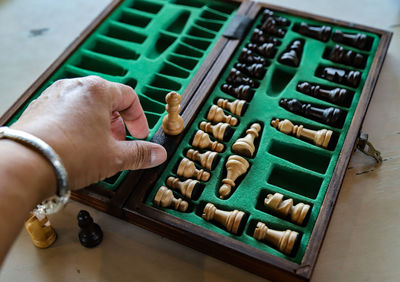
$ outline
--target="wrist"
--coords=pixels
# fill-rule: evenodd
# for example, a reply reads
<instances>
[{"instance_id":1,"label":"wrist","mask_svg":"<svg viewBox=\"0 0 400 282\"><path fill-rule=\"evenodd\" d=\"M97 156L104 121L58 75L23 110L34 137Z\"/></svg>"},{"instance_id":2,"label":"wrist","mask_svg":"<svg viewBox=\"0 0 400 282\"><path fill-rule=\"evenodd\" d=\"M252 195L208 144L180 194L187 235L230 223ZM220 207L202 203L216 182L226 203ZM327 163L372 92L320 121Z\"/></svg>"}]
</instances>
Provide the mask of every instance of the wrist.
<instances>
[{"instance_id":1,"label":"wrist","mask_svg":"<svg viewBox=\"0 0 400 282\"><path fill-rule=\"evenodd\" d=\"M10 186L9 189L22 189L26 196L35 201L34 205L48 197L55 194L56 190L56 177L53 169L50 163L41 154L30 148L13 140L2 139L0 142L0 155L2 156L0 162L0 167L2 167L2 174L1 178Z\"/></svg>"}]
</instances>

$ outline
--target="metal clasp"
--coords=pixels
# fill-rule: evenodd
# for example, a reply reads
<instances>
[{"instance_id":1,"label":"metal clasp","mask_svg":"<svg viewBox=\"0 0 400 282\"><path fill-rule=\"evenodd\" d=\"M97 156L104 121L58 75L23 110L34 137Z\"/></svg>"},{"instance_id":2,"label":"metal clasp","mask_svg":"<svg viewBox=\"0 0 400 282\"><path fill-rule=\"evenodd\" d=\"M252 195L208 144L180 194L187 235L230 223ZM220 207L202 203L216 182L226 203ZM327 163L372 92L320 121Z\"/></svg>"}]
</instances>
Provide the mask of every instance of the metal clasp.
<instances>
[{"instance_id":1,"label":"metal clasp","mask_svg":"<svg viewBox=\"0 0 400 282\"><path fill-rule=\"evenodd\" d=\"M360 150L363 153L369 156L374 158L378 164L382 162L382 159L380 151L376 150L374 146L368 140L368 134L366 133L360 132L357 142L356 148Z\"/></svg>"}]
</instances>

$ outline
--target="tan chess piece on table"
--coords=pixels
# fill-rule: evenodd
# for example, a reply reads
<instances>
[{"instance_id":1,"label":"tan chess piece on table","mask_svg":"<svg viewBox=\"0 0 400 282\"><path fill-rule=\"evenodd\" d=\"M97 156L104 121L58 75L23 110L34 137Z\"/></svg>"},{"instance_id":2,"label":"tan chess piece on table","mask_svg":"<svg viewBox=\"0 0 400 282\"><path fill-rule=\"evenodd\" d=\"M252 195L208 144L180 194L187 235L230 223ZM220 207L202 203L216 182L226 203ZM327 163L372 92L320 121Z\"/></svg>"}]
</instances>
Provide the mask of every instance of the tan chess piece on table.
<instances>
[{"instance_id":1,"label":"tan chess piece on table","mask_svg":"<svg viewBox=\"0 0 400 282\"><path fill-rule=\"evenodd\" d=\"M242 116L244 112L245 108L246 101L244 100L236 100L232 102L228 102L230 101L226 99L218 99L217 104L220 107L229 111L233 114L237 115L238 116Z\"/></svg>"},{"instance_id":2,"label":"tan chess piece on table","mask_svg":"<svg viewBox=\"0 0 400 282\"><path fill-rule=\"evenodd\" d=\"M232 151L241 155L248 157L252 157L255 151L254 139L259 137L259 133L261 130L261 125L258 123L253 123L250 128L246 130L246 136L237 140L232 146Z\"/></svg>"},{"instance_id":3,"label":"tan chess piece on table","mask_svg":"<svg viewBox=\"0 0 400 282\"><path fill-rule=\"evenodd\" d=\"M304 220L306 217L310 209L310 205L302 203L298 203L297 205L293 205L293 199L289 198L290 199L283 200L283 195L279 193L272 194L268 194L264 201L264 205L270 208L275 211L279 214L286 217L290 214L291 221L299 225L302 225Z\"/></svg>"},{"instance_id":4,"label":"tan chess piece on table","mask_svg":"<svg viewBox=\"0 0 400 282\"><path fill-rule=\"evenodd\" d=\"M219 123L215 125L212 125L211 122L206 122L204 121L199 124L199 128L205 132L208 133L212 133L213 137L221 141L226 141L229 137L231 130L231 126L227 123Z\"/></svg>"},{"instance_id":5,"label":"tan chess piece on table","mask_svg":"<svg viewBox=\"0 0 400 282\"><path fill-rule=\"evenodd\" d=\"M179 180L179 178L172 177L168 177L166 184L168 187L178 191L184 196L187 198L192 199L196 199L201 189L200 184L201 183L197 180L192 179L188 179L184 181L183 182Z\"/></svg>"},{"instance_id":6,"label":"tan chess piece on table","mask_svg":"<svg viewBox=\"0 0 400 282\"><path fill-rule=\"evenodd\" d=\"M279 119L271 120L271 125L275 128L284 133L289 135L293 135L298 138L303 138L307 140L311 141L316 145L327 149L330 140L333 133L331 130L323 129L317 131L305 128L303 125L294 125L290 121L286 119L280 122Z\"/></svg>"},{"instance_id":7,"label":"tan chess piece on table","mask_svg":"<svg viewBox=\"0 0 400 282\"><path fill-rule=\"evenodd\" d=\"M183 119L179 114L180 108L181 96L176 92L169 92L166 96L165 101L166 99L166 110L168 113L163 119L162 123L162 127L164 132L169 135L176 135L180 134L183 130L184 123Z\"/></svg>"},{"instance_id":8,"label":"tan chess piece on table","mask_svg":"<svg viewBox=\"0 0 400 282\"><path fill-rule=\"evenodd\" d=\"M184 212L187 210L188 206L188 202L185 201L180 198L178 199L174 197L172 190L169 189L164 186L161 186L157 192L154 198L154 204L161 207L166 208L170 208Z\"/></svg>"},{"instance_id":9,"label":"tan chess piece on table","mask_svg":"<svg viewBox=\"0 0 400 282\"><path fill-rule=\"evenodd\" d=\"M281 231L274 230L269 228L262 222L258 222L253 235L254 238L261 241L265 241L270 243L274 246L280 251L288 255L291 255L297 242L299 235L297 232L289 230Z\"/></svg>"},{"instance_id":10,"label":"tan chess piece on table","mask_svg":"<svg viewBox=\"0 0 400 282\"><path fill-rule=\"evenodd\" d=\"M218 209L211 203L208 203L205 207L202 214L202 218L208 221L215 221L221 224L225 227L227 231L234 234L238 234L239 231L241 231L244 217L245 213L241 211L236 210L230 211L226 211Z\"/></svg>"},{"instance_id":11,"label":"tan chess piece on table","mask_svg":"<svg viewBox=\"0 0 400 282\"><path fill-rule=\"evenodd\" d=\"M183 158L179 164L177 171L177 175L180 176L187 178L195 177L197 179L203 181L208 181L210 177L210 173L207 172L202 169L198 170L193 162L186 158Z\"/></svg>"},{"instance_id":12,"label":"tan chess piece on table","mask_svg":"<svg viewBox=\"0 0 400 282\"><path fill-rule=\"evenodd\" d=\"M211 141L211 140L208 134L201 130L198 130L195 135L192 142L192 146L202 149L209 149L213 151L220 152L224 151L224 145L216 141Z\"/></svg>"},{"instance_id":13,"label":"tan chess piece on table","mask_svg":"<svg viewBox=\"0 0 400 282\"><path fill-rule=\"evenodd\" d=\"M211 121L212 122L220 122L227 123L233 126L235 126L236 125L238 121L236 118L229 115L225 115L223 109L215 105L213 105L210 109L207 116L207 120Z\"/></svg>"},{"instance_id":14,"label":"tan chess piece on table","mask_svg":"<svg viewBox=\"0 0 400 282\"><path fill-rule=\"evenodd\" d=\"M201 153L197 150L189 149L186 153L186 157L192 160L200 163L202 167L206 168L206 169L210 170L214 169L217 163L218 158L217 157L218 153L217 152L207 151L203 153Z\"/></svg>"},{"instance_id":15,"label":"tan chess piece on table","mask_svg":"<svg viewBox=\"0 0 400 282\"><path fill-rule=\"evenodd\" d=\"M25 227L31 237L33 243L36 247L41 248L47 248L52 245L55 241L57 237L55 230L52 227L48 219L45 215L39 214L33 214L25 223Z\"/></svg>"},{"instance_id":16,"label":"tan chess piece on table","mask_svg":"<svg viewBox=\"0 0 400 282\"><path fill-rule=\"evenodd\" d=\"M226 165L227 172L227 176L222 181L223 185L219 188L219 194L221 199L224 199L228 197L231 193L232 192L232 188L236 186L235 182L239 176L240 176L247 172L249 165L248 161L242 157L235 155L233 155L228 158Z\"/></svg>"}]
</instances>

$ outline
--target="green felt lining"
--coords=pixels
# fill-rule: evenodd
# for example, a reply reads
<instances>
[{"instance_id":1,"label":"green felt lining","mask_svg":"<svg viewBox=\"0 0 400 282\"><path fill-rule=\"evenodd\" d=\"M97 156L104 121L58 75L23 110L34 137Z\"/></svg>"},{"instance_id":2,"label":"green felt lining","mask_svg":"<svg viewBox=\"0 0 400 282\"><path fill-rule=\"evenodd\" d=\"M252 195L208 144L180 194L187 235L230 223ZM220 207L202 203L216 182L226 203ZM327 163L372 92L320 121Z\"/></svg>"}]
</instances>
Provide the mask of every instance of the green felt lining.
<instances>
[{"instance_id":1,"label":"green felt lining","mask_svg":"<svg viewBox=\"0 0 400 282\"><path fill-rule=\"evenodd\" d=\"M36 98L57 79L80 77L90 75L97 75L108 80L129 85L136 90L147 118L150 130L147 140L150 140L161 125L162 118L165 114L165 95L172 90L182 93L200 67L206 57L221 36L223 31L230 21L239 5L238 3L225 3L206 0L187 1L179 0L154 0L150 1L138 0L126 0L119 5L58 69L16 114L12 118L8 124L12 124L16 121L32 100ZM98 184L103 187L110 190L116 190L126 175L126 171Z\"/></svg>"},{"instance_id":2,"label":"green felt lining","mask_svg":"<svg viewBox=\"0 0 400 282\"><path fill-rule=\"evenodd\" d=\"M301 262L335 167L376 51L379 43L379 37L375 34L363 32L373 39L372 47L369 52L360 51L369 56L365 68L361 69L362 75L359 86L354 88L331 82L316 76L316 70L322 66L330 66L346 69L355 69L353 68L332 62L322 57L327 47L332 48L336 43L331 40L323 42L302 35L292 30L293 26L303 21L312 25L322 25L323 23L282 13L275 13L291 20L291 25L286 28L287 32L273 59L269 60L270 64L267 68L267 72L243 116L238 118L239 122L231 139L223 143L225 148L217 165L211 172L211 179L205 183L205 188L198 200L185 199L190 203L189 211L184 213L170 209L161 209L175 216L275 255L297 263ZM260 138L256 140L257 150L254 157L246 159L251 163L248 172L238 179L236 188L230 197L224 200L218 198L218 190L226 173L225 163L232 153L231 146L239 138L244 136L246 130L253 122L259 122L263 125ZM260 14L248 35L237 50L218 82L162 174L146 199L148 205L155 206L152 201L159 187L165 184L165 180L170 176L176 177L176 167L188 149L192 147L191 142L200 122L204 120L210 107L220 98L234 100L234 98L220 90L230 70L237 61L240 51L249 40L252 31L261 21ZM281 98L293 98L323 107L335 106L346 112L346 118L342 127L337 128L291 113L278 105ZM307 142L280 132L271 126L270 123L273 118L288 119L297 124L303 124L306 128L317 129L326 128L334 131L333 146L325 150ZM265 222L268 227L279 230L291 229L301 234L300 244L294 256L287 256L266 243L255 240L252 236L257 221ZM295 204L300 202L308 204L312 207L308 218L303 226L298 226L268 210L263 204L266 194L280 192L287 198L293 198ZM237 209L245 212L248 218L243 232L238 235L233 235L214 223L205 221L201 217L204 207L210 201L218 208L229 210ZM351 90L354 94L351 104L347 106L338 106L296 91L297 84L304 81L323 85L328 88L339 87ZM277 59L294 39L302 39L305 43L304 49L299 67L292 67L281 64ZM347 32L358 32L354 29L338 27L330 24L333 32L337 29ZM360 52L354 48L345 45L344 48ZM175 197L183 197L178 193L174 191ZM201 167L196 163L197 169Z\"/></svg>"}]
</instances>

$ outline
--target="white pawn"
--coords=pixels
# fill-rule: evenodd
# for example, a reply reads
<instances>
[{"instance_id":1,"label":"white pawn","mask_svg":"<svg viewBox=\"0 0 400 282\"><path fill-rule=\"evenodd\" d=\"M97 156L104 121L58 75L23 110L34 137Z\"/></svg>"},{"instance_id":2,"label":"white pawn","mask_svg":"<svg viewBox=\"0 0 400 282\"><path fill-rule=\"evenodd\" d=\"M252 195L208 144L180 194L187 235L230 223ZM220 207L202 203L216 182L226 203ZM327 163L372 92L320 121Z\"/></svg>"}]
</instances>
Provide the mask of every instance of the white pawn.
<instances>
[{"instance_id":1,"label":"white pawn","mask_svg":"<svg viewBox=\"0 0 400 282\"><path fill-rule=\"evenodd\" d=\"M184 123L183 119L179 114L180 108L181 96L176 92L171 91L173 92L168 93L165 99L167 104L166 105L166 110L168 113L163 119L162 123L162 127L164 132L169 135L176 135L180 134L183 130Z\"/></svg>"}]
</instances>

